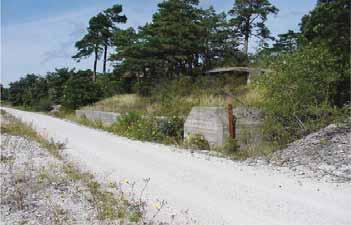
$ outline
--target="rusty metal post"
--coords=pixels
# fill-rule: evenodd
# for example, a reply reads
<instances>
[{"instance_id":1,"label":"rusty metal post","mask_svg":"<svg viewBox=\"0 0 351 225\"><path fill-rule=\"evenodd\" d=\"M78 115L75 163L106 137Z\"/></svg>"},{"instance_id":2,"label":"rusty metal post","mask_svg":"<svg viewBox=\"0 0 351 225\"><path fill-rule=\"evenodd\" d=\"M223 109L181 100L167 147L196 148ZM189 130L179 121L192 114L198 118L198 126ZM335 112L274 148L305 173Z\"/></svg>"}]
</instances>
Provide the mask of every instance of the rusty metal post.
<instances>
[{"instance_id":1,"label":"rusty metal post","mask_svg":"<svg viewBox=\"0 0 351 225\"><path fill-rule=\"evenodd\" d=\"M229 130L229 134L231 138L235 139L236 138L235 131L235 124L233 112L233 106L232 104L233 100L232 96L227 96L227 103L228 117L229 127L228 125Z\"/></svg>"}]
</instances>

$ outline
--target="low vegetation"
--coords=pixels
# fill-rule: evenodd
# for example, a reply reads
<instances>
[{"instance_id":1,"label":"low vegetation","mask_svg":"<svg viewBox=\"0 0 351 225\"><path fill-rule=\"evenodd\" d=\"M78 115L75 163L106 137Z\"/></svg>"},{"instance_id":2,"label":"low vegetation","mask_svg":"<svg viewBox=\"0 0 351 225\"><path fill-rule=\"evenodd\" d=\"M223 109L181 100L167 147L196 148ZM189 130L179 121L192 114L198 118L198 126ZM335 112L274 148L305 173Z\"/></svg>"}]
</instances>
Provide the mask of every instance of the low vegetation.
<instances>
[{"instance_id":1,"label":"low vegetation","mask_svg":"<svg viewBox=\"0 0 351 225\"><path fill-rule=\"evenodd\" d=\"M334 122L342 121L350 115L349 101L346 97L346 93L350 93L350 89L345 89L345 82L349 82L350 76L349 64L346 69L342 64L338 63L338 57L335 56L323 45L316 46L310 45L297 50L293 53L280 55L274 61L269 63L272 72L260 77L256 82L256 86L262 90L264 99L262 106L266 112L265 127L266 138L271 141L280 144L286 144L301 137L326 126Z\"/></svg>"},{"instance_id":2,"label":"low vegetation","mask_svg":"<svg viewBox=\"0 0 351 225\"><path fill-rule=\"evenodd\" d=\"M197 106L226 106L225 96L228 94L234 95L234 105L258 106L261 100L258 92L253 88L245 87L245 76L225 75L220 76L199 76L194 80L190 77L185 77L174 80L168 80L158 83L151 89L151 93L147 96L141 96L137 94L132 94L116 95L110 98L104 99L89 106L83 107L83 109L123 113L132 112L136 112L156 116L173 116L186 117L189 113L192 107Z\"/></svg>"},{"instance_id":3,"label":"low vegetation","mask_svg":"<svg viewBox=\"0 0 351 225\"><path fill-rule=\"evenodd\" d=\"M60 149L64 148L64 143L57 143L52 140L48 140L47 137L45 137L39 134L29 125L24 124L9 114L2 110L1 111L1 116L4 121L10 121L8 122L3 122L2 120L1 127L1 133L25 137L33 140L39 143L42 147L46 149L54 156L60 159L62 159L61 155L60 154Z\"/></svg>"},{"instance_id":4,"label":"low vegetation","mask_svg":"<svg viewBox=\"0 0 351 225\"><path fill-rule=\"evenodd\" d=\"M26 154L32 151L38 151L47 150L54 158L53 160L43 159L49 162L56 160L58 162L36 168L35 163L36 158L29 158L28 161L20 166L25 166L24 170L30 171L29 177L25 173L21 179L18 174L22 171L16 171L17 167L14 166L12 171L9 171L9 176L18 181L13 183L17 188L15 193L11 196L2 191L2 205L6 202L13 202L16 206L16 210L25 210L31 207L27 201L34 201L30 196L40 193L51 194L50 188L56 185L60 185L61 189L66 190L61 186L66 185L69 190L71 186L79 184L81 189L87 191L82 193L86 198L91 199L90 204L96 212L96 218L89 218L89 220L96 219L97 224L103 224L99 222L108 221L113 224L155 224L151 221L145 221L145 216L146 212L145 203L139 198L125 199L126 194L122 190L119 184L110 184L110 188L99 183L92 174L82 171L76 166L62 157L61 150L66 146L62 143L59 143L49 140L32 129L30 125L25 124L3 111L1 111L2 120L1 127L1 133L6 140L2 141L2 145L1 164L13 163L18 159L15 149ZM74 224L68 212L70 209L63 210L58 206L52 209L54 214L51 218L55 224L66 224L70 221ZM10 141L11 137L23 137L29 142L21 145L19 140ZM31 142L40 144L41 149L37 150L32 146ZM70 198L70 193L62 193L63 198ZM38 152L31 152L32 155L38 154L44 157L42 153ZM109 189L118 191L106 191Z\"/></svg>"},{"instance_id":5,"label":"low vegetation","mask_svg":"<svg viewBox=\"0 0 351 225\"><path fill-rule=\"evenodd\" d=\"M200 134L190 134L189 136L185 138L183 146L186 148L194 150L210 150L210 146L208 141L204 138L204 136Z\"/></svg>"}]
</instances>

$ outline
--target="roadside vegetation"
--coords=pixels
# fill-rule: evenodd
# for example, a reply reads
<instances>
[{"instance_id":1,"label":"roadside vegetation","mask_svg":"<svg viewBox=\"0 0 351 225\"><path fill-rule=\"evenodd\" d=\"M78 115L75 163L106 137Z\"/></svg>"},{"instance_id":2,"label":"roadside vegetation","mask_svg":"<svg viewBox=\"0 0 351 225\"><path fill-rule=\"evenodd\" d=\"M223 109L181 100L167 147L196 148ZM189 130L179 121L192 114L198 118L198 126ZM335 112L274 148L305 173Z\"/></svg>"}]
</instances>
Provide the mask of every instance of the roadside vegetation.
<instances>
[{"instance_id":1,"label":"roadside vegetation","mask_svg":"<svg viewBox=\"0 0 351 225\"><path fill-rule=\"evenodd\" d=\"M10 88L2 88L2 100L13 105L41 111L49 111L54 104L64 106L57 116L76 120L84 124L104 129L134 139L180 145L184 146L182 122L188 114L193 106L226 106L225 95L233 95L234 107L256 107L264 112L264 145L252 144L242 151L236 151L236 143L229 142L225 147L241 158L269 153L329 124L345 120L350 114L350 2L346 0L318 1L314 9L302 17L299 31L291 31L272 37L266 25L268 16L278 13L278 9L267 0L261 1L237 0L227 13L218 13L213 8L203 9L199 7L199 1L168 0L160 3L157 11L153 16L152 21L136 30L132 28L122 29L118 26L129 19L123 14L122 6L116 5L91 18L85 36L76 43L77 53L73 58L79 61L91 56L95 58L93 69L84 71L66 68L59 69L44 76L28 75L16 82L10 84ZM90 122L83 118L79 119L73 116L73 110L80 108L123 113L122 119L109 127L105 127L99 122ZM231 66L244 66L268 69L264 75L255 77L249 85L236 74L226 74L211 76L205 73L210 69ZM106 65L101 74L95 70L100 58L113 65L113 72L106 72ZM254 36L260 38L261 44L255 53L248 53L249 40Z\"/></svg>"},{"instance_id":2,"label":"roadside vegetation","mask_svg":"<svg viewBox=\"0 0 351 225\"><path fill-rule=\"evenodd\" d=\"M54 224L81 224L76 219L87 220L85 224L159 224L155 221L146 220L146 204L140 199L143 193L128 195L122 191L121 185L130 185L129 182L121 181L121 183L99 183L92 174L81 170L75 165L64 158L61 154L66 144L55 142L33 130L31 126L23 123L1 110L1 133L2 137L1 154L1 167L4 174L2 178L1 205L2 215L10 213L12 219L7 222L28 223L33 220L41 224L47 223ZM22 218L22 213L40 209L43 215L48 213L49 221L43 222L41 217L29 216ZM62 199L67 203L74 204L77 209L63 208L59 205ZM155 219L163 204L160 203L151 219ZM56 199L55 192L60 191L60 200ZM82 215L74 214L81 210ZM81 198L77 205L77 198ZM43 197L46 201L40 202ZM145 189L148 182L146 180Z\"/></svg>"}]
</instances>

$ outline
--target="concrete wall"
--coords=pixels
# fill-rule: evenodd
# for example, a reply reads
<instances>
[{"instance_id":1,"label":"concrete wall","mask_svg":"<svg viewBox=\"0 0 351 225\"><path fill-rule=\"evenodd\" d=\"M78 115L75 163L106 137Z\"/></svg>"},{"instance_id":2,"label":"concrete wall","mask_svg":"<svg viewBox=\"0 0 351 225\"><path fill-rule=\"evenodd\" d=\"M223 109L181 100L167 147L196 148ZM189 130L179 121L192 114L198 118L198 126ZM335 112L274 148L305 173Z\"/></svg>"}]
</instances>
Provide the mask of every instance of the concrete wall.
<instances>
[{"instance_id":1,"label":"concrete wall","mask_svg":"<svg viewBox=\"0 0 351 225\"><path fill-rule=\"evenodd\" d=\"M243 146L252 143L260 143L262 140L262 131L263 119L263 115L262 111L255 108L238 107L233 109L233 113L237 120L236 121L236 133L237 139L240 145Z\"/></svg>"},{"instance_id":2,"label":"concrete wall","mask_svg":"<svg viewBox=\"0 0 351 225\"><path fill-rule=\"evenodd\" d=\"M204 136L204 137L209 143L211 147L215 147L223 145L226 139L229 135L228 124L227 113L223 107L193 107L190 113L185 122L184 127L184 137L187 138L191 134L200 134Z\"/></svg>"},{"instance_id":3,"label":"concrete wall","mask_svg":"<svg viewBox=\"0 0 351 225\"><path fill-rule=\"evenodd\" d=\"M110 125L116 121L120 116L120 114L119 113L107 112L100 111L82 110L76 110L75 112L77 117L81 117L85 116L88 120L95 121L100 121L104 124L106 125Z\"/></svg>"},{"instance_id":4,"label":"concrete wall","mask_svg":"<svg viewBox=\"0 0 351 225\"><path fill-rule=\"evenodd\" d=\"M184 123L184 136L186 137L190 134L200 133L207 139L212 146L220 146L224 144L225 139L229 136L227 110L222 107L194 107ZM238 107L233 109L233 113L236 118L236 134L238 142L242 146L252 143L260 143L262 140L262 132L263 116L260 110L253 108ZM100 121L106 125L110 125L118 120L121 114L117 113L109 112L85 110L76 110L76 116L80 117L84 116L91 121Z\"/></svg>"},{"instance_id":5,"label":"concrete wall","mask_svg":"<svg viewBox=\"0 0 351 225\"><path fill-rule=\"evenodd\" d=\"M193 107L184 125L184 136L185 138L191 134L202 134L212 147L222 146L229 135L227 110L223 107ZM235 131L236 133L236 138L241 147L244 147L245 145L254 143L259 144L262 140L262 130L263 116L260 110L253 108L238 107L233 109L233 113L236 119Z\"/></svg>"}]
</instances>

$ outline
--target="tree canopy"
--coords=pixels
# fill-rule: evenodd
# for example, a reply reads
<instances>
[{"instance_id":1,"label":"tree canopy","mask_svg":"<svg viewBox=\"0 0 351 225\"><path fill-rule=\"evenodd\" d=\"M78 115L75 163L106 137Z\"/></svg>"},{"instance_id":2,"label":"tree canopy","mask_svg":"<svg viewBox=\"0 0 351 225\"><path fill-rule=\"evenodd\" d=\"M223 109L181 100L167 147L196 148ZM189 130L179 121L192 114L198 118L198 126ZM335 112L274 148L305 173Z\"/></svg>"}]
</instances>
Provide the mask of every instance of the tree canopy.
<instances>
[{"instance_id":1,"label":"tree canopy","mask_svg":"<svg viewBox=\"0 0 351 225\"><path fill-rule=\"evenodd\" d=\"M228 13L233 17L231 20L231 24L233 27L233 31L240 36L243 40L243 51L246 55L248 54L249 40L252 35L261 40L272 39L270 31L266 25L266 23L269 14L278 14L278 9L267 0L235 0L235 3L233 7Z\"/></svg>"},{"instance_id":2,"label":"tree canopy","mask_svg":"<svg viewBox=\"0 0 351 225\"><path fill-rule=\"evenodd\" d=\"M96 78L97 63L103 53L103 73L106 73L107 54L108 48L112 44L112 40L113 32L117 29L116 24L119 23L124 23L127 21L127 17L124 15L119 15L122 11L122 5L115 5L110 8L106 9L90 19L88 28L87 29L87 33L80 41L76 42L75 46L79 52L72 57L79 62L80 60L88 57L93 54L94 55L93 82Z\"/></svg>"}]
</instances>

